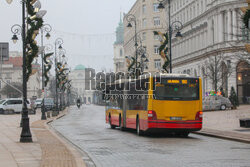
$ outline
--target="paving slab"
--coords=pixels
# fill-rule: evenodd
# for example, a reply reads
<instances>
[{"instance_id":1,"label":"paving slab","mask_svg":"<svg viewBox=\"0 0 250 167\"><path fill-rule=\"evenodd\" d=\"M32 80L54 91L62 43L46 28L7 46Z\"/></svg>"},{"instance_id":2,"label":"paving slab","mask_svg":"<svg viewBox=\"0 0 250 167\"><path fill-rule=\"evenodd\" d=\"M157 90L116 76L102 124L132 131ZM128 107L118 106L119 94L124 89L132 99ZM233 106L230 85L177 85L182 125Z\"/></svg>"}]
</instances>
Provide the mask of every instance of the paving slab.
<instances>
[{"instance_id":1,"label":"paving slab","mask_svg":"<svg viewBox=\"0 0 250 167\"><path fill-rule=\"evenodd\" d=\"M250 118L250 105L242 105L235 110L218 111L214 111L204 112L203 121L203 129L200 131L195 133L199 134L216 137L233 140L243 142L250 143L250 128L244 128L240 127L239 119Z\"/></svg>"},{"instance_id":2,"label":"paving slab","mask_svg":"<svg viewBox=\"0 0 250 167\"><path fill-rule=\"evenodd\" d=\"M47 124L47 123L52 121L61 117L67 113L67 111L63 111L58 117L52 118L41 122L41 113L39 112L35 115L29 115L33 142L31 143L20 143L19 141L21 132L20 123L21 115L0 115L0 167L85 167L85 164L80 153L71 145L59 137Z\"/></svg>"}]
</instances>

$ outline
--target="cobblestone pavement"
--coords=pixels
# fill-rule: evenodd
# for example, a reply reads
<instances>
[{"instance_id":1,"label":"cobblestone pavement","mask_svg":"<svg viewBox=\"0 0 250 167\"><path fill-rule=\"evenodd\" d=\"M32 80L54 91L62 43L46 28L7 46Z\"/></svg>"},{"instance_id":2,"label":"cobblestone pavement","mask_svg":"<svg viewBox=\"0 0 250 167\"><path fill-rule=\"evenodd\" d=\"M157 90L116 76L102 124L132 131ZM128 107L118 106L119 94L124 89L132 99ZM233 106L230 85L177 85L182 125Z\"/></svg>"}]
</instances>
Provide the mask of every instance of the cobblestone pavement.
<instances>
[{"instance_id":1,"label":"cobblestone pavement","mask_svg":"<svg viewBox=\"0 0 250 167\"><path fill-rule=\"evenodd\" d=\"M118 129L113 130L109 128L109 125L105 124L105 116L104 107L90 105L80 109L80 110L74 107L70 109L70 113L61 119L54 122L52 126L68 139L88 154L98 167L157 167L161 166L192 167L250 167L250 161L249 157L250 153L250 145L248 144L225 140L192 134L187 138L178 138L171 136L158 135L138 137L134 131L127 131L123 132Z\"/></svg>"},{"instance_id":2,"label":"cobblestone pavement","mask_svg":"<svg viewBox=\"0 0 250 167\"><path fill-rule=\"evenodd\" d=\"M62 142L57 138L49 131L46 128L44 123L47 121L37 121L32 124L33 131L34 131L42 150L42 156L41 167L76 167L76 162L72 154Z\"/></svg>"}]
</instances>

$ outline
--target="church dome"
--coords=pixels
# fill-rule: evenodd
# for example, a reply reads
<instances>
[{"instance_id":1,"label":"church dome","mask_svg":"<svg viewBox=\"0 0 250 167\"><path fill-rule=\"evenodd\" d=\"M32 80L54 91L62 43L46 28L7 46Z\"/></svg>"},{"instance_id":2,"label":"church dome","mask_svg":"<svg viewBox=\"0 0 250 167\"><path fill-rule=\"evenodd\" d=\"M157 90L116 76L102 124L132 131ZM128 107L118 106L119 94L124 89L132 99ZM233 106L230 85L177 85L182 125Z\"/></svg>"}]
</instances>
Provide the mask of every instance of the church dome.
<instances>
[{"instance_id":1,"label":"church dome","mask_svg":"<svg viewBox=\"0 0 250 167\"><path fill-rule=\"evenodd\" d=\"M75 68L75 70L85 70L85 66L81 65L77 65Z\"/></svg>"}]
</instances>

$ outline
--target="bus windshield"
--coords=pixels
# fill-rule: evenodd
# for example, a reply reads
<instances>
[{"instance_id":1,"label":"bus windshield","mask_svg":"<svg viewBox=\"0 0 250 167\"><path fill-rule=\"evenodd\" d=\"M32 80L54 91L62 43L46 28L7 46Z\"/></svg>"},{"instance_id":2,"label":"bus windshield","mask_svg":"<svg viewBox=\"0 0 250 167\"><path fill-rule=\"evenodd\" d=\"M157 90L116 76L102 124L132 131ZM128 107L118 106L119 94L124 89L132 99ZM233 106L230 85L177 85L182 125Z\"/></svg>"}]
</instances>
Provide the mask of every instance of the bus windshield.
<instances>
[{"instance_id":1,"label":"bus windshield","mask_svg":"<svg viewBox=\"0 0 250 167\"><path fill-rule=\"evenodd\" d=\"M199 100L199 80L197 79L166 79L164 78L163 80L162 78L160 83L156 83L155 87L154 96L156 100Z\"/></svg>"}]
</instances>

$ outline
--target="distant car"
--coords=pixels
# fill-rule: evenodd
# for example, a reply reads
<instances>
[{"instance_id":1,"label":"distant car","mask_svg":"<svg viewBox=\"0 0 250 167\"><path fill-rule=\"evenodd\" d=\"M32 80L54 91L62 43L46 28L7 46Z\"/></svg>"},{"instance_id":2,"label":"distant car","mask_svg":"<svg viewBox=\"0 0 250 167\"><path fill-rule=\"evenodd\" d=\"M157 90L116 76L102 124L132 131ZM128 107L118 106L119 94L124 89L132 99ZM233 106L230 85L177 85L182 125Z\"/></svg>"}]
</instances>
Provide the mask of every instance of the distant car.
<instances>
[{"instance_id":1,"label":"distant car","mask_svg":"<svg viewBox=\"0 0 250 167\"><path fill-rule=\"evenodd\" d=\"M52 110L54 106L54 99L50 98L45 98L44 101L45 108L48 110Z\"/></svg>"},{"instance_id":2,"label":"distant car","mask_svg":"<svg viewBox=\"0 0 250 167\"><path fill-rule=\"evenodd\" d=\"M208 96L203 99L203 111L214 110L226 110L227 108L231 108L232 106L232 105L229 99L225 97L221 96Z\"/></svg>"},{"instance_id":3,"label":"distant car","mask_svg":"<svg viewBox=\"0 0 250 167\"><path fill-rule=\"evenodd\" d=\"M12 110L16 113L21 113L23 105L23 99L21 98L8 98L10 99L5 99L3 103L1 100L2 104L0 104L0 111L1 113L5 111L6 110ZM34 110L31 108L31 104L30 100L27 100L26 105L27 103L27 107L29 111Z\"/></svg>"},{"instance_id":4,"label":"distant car","mask_svg":"<svg viewBox=\"0 0 250 167\"><path fill-rule=\"evenodd\" d=\"M35 102L35 108L41 108L42 104L42 99L37 99Z\"/></svg>"}]
</instances>

